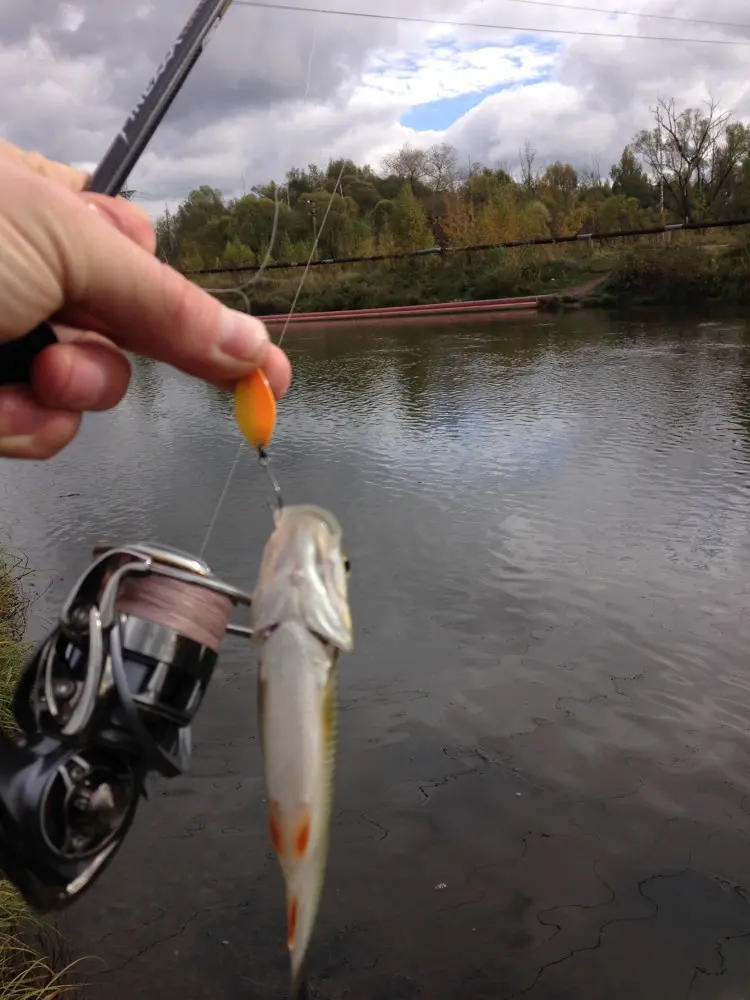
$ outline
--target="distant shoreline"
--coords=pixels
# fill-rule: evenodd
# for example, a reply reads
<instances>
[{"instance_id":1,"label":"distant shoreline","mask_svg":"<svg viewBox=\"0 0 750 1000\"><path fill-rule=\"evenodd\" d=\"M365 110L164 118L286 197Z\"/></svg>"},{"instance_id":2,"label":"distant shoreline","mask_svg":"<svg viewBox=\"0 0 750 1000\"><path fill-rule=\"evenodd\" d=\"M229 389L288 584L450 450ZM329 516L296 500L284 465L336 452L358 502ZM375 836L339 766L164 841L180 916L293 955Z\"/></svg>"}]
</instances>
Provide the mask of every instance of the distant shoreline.
<instances>
[{"instance_id":1,"label":"distant shoreline","mask_svg":"<svg viewBox=\"0 0 750 1000\"><path fill-rule=\"evenodd\" d=\"M419 305L413 305L317 311L296 313L289 317L286 312L259 316L267 326L274 328L285 324L306 326L323 324L355 322L382 323L424 320L437 321L451 321L464 315L478 315L485 319L511 319L536 315L541 309L545 311L581 307L596 289L603 285L609 277L605 273L582 284L557 293L474 300L457 300Z\"/></svg>"}]
</instances>

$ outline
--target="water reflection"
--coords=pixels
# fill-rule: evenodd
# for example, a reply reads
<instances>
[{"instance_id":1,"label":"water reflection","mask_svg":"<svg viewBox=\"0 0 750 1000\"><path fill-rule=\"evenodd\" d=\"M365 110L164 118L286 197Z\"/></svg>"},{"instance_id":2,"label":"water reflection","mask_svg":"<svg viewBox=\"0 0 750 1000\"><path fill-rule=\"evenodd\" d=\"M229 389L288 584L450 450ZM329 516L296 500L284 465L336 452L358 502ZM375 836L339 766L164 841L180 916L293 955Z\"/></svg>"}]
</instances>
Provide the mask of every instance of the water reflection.
<instances>
[{"instance_id":1,"label":"water reflection","mask_svg":"<svg viewBox=\"0 0 750 1000\"><path fill-rule=\"evenodd\" d=\"M748 474L750 341L744 323L616 323L585 313L553 320L456 328L300 331L287 340L296 370L293 391L281 407L273 459L288 501L320 502L338 511L348 540L358 647L343 667L341 752L331 864L313 960L319 998L576 998L580 1000L725 1000L750 986L750 769ZM252 656L231 640L196 730L196 761L190 776L156 787L115 867L65 920L73 941L109 964L93 976L113 998L284 996L283 905L280 880L267 841L255 724ZM14 466L0 486L6 522L52 589L39 606L40 622L76 576L92 543L138 536L198 550L238 446L229 397L157 365L138 365L127 401L116 413L91 417L74 447L53 462ZM218 572L249 588L269 525L266 479L247 452L206 553Z\"/></svg>"}]
</instances>

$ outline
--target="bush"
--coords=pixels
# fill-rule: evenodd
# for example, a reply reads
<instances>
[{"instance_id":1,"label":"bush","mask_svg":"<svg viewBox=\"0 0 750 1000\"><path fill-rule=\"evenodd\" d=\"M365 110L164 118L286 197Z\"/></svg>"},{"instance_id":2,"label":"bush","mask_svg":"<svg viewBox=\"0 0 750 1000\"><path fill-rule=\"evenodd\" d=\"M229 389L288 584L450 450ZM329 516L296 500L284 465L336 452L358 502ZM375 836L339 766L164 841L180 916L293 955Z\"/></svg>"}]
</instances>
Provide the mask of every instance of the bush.
<instances>
[{"instance_id":1,"label":"bush","mask_svg":"<svg viewBox=\"0 0 750 1000\"><path fill-rule=\"evenodd\" d=\"M719 264L714 256L699 247L689 246L679 247L629 248L619 256L611 273L607 291L618 301L632 303L646 300L651 303L674 306L681 305L691 305L720 296L722 292L722 278Z\"/></svg>"},{"instance_id":2,"label":"bush","mask_svg":"<svg viewBox=\"0 0 750 1000\"><path fill-rule=\"evenodd\" d=\"M590 247L576 244L552 247L522 247L438 255L360 264L311 267L296 306L296 312L319 312L547 294L565 295L566 290L591 278L609 276L606 295L600 302L609 309L645 303L674 307L691 306L720 298L729 302L750 302L750 231L725 237L729 245L716 246L690 233L677 233L669 245L655 237L613 244L593 255ZM267 271L246 288L252 311L255 315L287 314L294 299L303 273L301 268L287 271ZM231 283L225 275L218 279L228 288Z\"/></svg>"},{"instance_id":3,"label":"bush","mask_svg":"<svg viewBox=\"0 0 750 1000\"><path fill-rule=\"evenodd\" d=\"M52 931L33 917L18 894L10 883L0 880L0 1000L53 1000L74 989L74 985L63 981L70 967L57 972L54 966L62 964L43 955L38 943ZM24 561L0 550L0 725L9 733L13 728L11 702L15 684L30 646L24 640L28 603L21 583L28 572ZM47 953L55 949L44 947Z\"/></svg>"},{"instance_id":4,"label":"bush","mask_svg":"<svg viewBox=\"0 0 750 1000\"><path fill-rule=\"evenodd\" d=\"M566 283L573 284L589 274L590 259L580 260L575 255L529 247L465 254L446 254L366 264L311 268L297 302L296 312L360 309L530 295L559 289ZM246 290L255 315L286 313L293 301L302 276L302 269L286 271L266 272Z\"/></svg>"}]
</instances>

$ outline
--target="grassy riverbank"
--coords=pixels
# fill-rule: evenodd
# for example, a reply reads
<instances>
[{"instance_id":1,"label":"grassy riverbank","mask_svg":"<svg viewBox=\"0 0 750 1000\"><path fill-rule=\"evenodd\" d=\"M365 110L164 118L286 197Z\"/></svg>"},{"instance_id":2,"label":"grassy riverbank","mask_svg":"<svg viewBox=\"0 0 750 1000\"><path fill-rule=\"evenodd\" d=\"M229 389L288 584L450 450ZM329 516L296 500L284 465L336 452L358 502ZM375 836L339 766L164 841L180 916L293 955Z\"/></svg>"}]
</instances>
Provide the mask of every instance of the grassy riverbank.
<instances>
[{"instance_id":1,"label":"grassy riverbank","mask_svg":"<svg viewBox=\"0 0 750 1000\"><path fill-rule=\"evenodd\" d=\"M594 257L582 248L563 254L524 247L512 250L498 250L473 254L458 254L366 264L310 268L295 308L296 312L360 309L555 293L559 289L584 282L608 267L608 257ZM265 272L246 289L252 312L258 316L288 312L299 285L302 269ZM207 289L229 289L243 280L243 274L202 276L196 279ZM230 295L221 296L241 309L243 304Z\"/></svg>"},{"instance_id":2,"label":"grassy riverbank","mask_svg":"<svg viewBox=\"0 0 750 1000\"><path fill-rule=\"evenodd\" d=\"M679 308L719 301L730 305L750 302L750 239L742 234L723 237L724 243L702 239L697 235L681 233L665 244L659 236L600 247L577 245L538 248L532 247L374 263L310 269L294 311L299 312L374 308L533 295L556 295L606 277L587 304L617 310L646 305ZM245 289L252 313L261 316L289 311L301 279L301 269L266 272ZM197 278L205 288L228 290L243 280L242 274ZM222 298L241 309L244 305L237 296L223 294Z\"/></svg>"},{"instance_id":3,"label":"grassy riverbank","mask_svg":"<svg viewBox=\"0 0 750 1000\"><path fill-rule=\"evenodd\" d=\"M672 308L691 308L706 303L720 303L728 305L745 305L750 302L750 241L740 240L723 247L686 245L634 249L621 254L609 277L603 304L616 308L627 308L640 305L662 306Z\"/></svg>"},{"instance_id":4,"label":"grassy riverbank","mask_svg":"<svg viewBox=\"0 0 750 1000\"><path fill-rule=\"evenodd\" d=\"M61 963L56 952L61 951L54 932L31 914L11 885L0 879L0 1000L52 1000L70 991L73 987L65 982L67 970L57 971ZM11 700L14 686L28 649L24 639L28 603L22 583L28 571L22 560L0 550L0 722L8 731L12 730Z\"/></svg>"}]
</instances>

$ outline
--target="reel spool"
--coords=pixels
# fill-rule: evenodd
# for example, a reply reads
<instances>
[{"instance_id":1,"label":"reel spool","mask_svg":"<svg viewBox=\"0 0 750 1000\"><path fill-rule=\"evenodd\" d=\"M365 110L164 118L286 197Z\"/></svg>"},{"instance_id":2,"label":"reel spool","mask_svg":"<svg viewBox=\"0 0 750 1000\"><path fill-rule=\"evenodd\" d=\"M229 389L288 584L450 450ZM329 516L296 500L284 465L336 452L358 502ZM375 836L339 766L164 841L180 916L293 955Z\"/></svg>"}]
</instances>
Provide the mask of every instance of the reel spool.
<instances>
[{"instance_id":1,"label":"reel spool","mask_svg":"<svg viewBox=\"0 0 750 1000\"><path fill-rule=\"evenodd\" d=\"M31 905L40 910L67 906L93 883L111 861L131 825L149 770L170 778L188 769L191 750L190 725L204 699L226 631L251 638L251 629L228 622L235 604L249 605L251 597L217 579L204 562L177 550L139 544L118 548L98 547L93 564L80 578L62 608L59 624L36 648L14 691L13 714L19 733L17 740L0 732L0 865Z\"/></svg>"}]
</instances>

